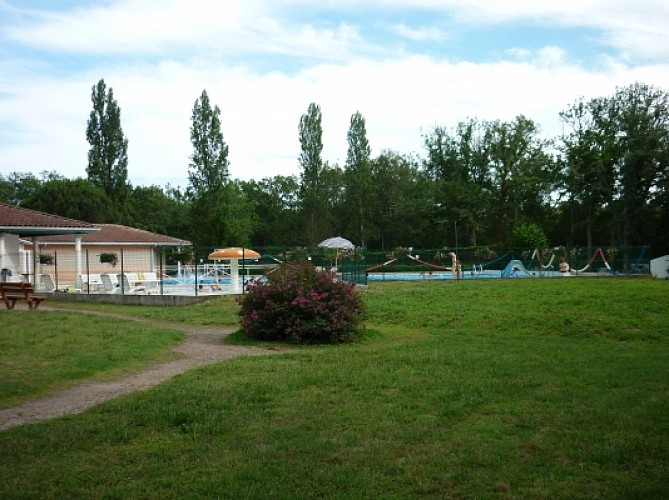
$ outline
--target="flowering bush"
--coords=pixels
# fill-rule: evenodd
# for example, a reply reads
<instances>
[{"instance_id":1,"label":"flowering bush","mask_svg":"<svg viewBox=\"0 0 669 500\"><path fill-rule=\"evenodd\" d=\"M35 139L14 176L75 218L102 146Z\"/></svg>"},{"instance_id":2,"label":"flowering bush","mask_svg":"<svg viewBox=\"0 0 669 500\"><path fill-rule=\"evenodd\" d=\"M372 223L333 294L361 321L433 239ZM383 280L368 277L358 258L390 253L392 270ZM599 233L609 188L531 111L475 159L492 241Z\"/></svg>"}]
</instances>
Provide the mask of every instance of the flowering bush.
<instances>
[{"instance_id":1,"label":"flowering bush","mask_svg":"<svg viewBox=\"0 0 669 500\"><path fill-rule=\"evenodd\" d=\"M253 287L239 299L242 328L246 335L252 338L266 340L285 340L296 343L336 343L354 340L358 337L358 327L363 311L363 305L360 296L353 290L353 284L335 281L331 273L317 270L309 263L290 263L282 266L270 274L268 282Z\"/></svg>"}]
</instances>

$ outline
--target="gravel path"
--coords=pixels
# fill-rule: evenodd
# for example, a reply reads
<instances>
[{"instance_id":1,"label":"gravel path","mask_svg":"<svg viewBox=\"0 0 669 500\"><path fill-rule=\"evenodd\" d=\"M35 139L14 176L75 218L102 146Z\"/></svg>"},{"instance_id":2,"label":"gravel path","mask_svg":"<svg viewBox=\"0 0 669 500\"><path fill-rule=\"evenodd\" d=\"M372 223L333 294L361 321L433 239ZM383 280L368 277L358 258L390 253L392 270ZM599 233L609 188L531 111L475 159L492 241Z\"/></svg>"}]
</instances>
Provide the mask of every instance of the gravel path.
<instances>
[{"instance_id":1,"label":"gravel path","mask_svg":"<svg viewBox=\"0 0 669 500\"><path fill-rule=\"evenodd\" d=\"M149 323L156 326L182 331L186 334L185 340L175 346L174 351L182 355L179 359L150 366L112 381L101 382L95 381L85 382L47 397L27 402L19 406L4 409L0 409L0 430L32 422L36 422L69 414L78 414L99 403L127 394L151 387L177 375L196 367L242 356L270 355L287 351L272 350L254 347L227 345L222 340L235 329L228 327L206 327L164 322L159 322L154 319L146 319L115 314L93 313L122 319Z\"/></svg>"}]
</instances>

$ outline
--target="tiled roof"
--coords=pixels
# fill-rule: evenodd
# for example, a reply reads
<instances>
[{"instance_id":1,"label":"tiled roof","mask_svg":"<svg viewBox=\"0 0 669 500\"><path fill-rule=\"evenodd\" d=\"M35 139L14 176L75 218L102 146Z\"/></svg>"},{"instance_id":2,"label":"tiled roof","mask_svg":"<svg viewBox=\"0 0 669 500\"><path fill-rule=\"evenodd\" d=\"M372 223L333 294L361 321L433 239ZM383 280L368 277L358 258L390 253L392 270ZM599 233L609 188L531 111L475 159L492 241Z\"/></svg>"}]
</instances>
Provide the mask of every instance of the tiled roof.
<instances>
[{"instance_id":1,"label":"tiled roof","mask_svg":"<svg viewBox=\"0 0 669 500\"><path fill-rule=\"evenodd\" d=\"M126 226L113 224L99 224L100 231L95 233L87 234L82 237L82 243L89 244L114 244L139 245L180 246L188 246L192 244L189 241L180 239ZM42 243L74 243L74 235L55 235L39 238Z\"/></svg>"},{"instance_id":2,"label":"tiled roof","mask_svg":"<svg viewBox=\"0 0 669 500\"><path fill-rule=\"evenodd\" d=\"M79 233L98 231L98 226L85 222L45 213L10 205L0 204L0 232L4 232L13 233L21 235L32 235L62 233L64 232Z\"/></svg>"}]
</instances>

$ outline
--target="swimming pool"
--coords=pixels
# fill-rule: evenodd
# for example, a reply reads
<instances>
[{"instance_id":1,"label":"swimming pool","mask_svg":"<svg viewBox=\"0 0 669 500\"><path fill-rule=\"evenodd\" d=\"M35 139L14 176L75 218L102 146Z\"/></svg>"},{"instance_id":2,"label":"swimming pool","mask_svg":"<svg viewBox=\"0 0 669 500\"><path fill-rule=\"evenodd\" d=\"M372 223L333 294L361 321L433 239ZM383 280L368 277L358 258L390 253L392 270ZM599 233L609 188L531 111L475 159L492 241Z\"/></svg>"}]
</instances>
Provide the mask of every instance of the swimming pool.
<instances>
[{"instance_id":1,"label":"swimming pool","mask_svg":"<svg viewBox=\"0 0 669 500\"><path fill-rule=\"evenodd\" d=\"M392 273L388 273L369 273L367 277L368 281L405 281L428 280L454 280L452 272L412 272ZM469 271L463 272L461 279L498 279L502 278L503 270L488 270L473 274ZM545 271L541 272L535 271L530 271L527 273L518 271L511 273L510 278L549 277L555 277L564 276L558 271Z\"/></svg>"}]
</instances>

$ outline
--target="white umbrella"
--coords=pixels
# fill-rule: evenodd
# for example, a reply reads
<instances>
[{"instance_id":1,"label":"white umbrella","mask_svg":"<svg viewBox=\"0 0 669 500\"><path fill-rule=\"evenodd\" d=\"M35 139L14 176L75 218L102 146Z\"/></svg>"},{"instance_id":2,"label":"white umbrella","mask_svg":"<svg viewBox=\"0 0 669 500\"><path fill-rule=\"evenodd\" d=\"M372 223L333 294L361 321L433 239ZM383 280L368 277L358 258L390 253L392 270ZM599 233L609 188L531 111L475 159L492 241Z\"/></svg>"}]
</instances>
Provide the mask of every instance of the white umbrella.
<instances>
[{"instance_id":1,"label":"white umbrella","mask_svg":"<svg viewBox=\"0 0 669 500\"><path fill-rule=\"evenodd\" d=\"M339 237L332 237L325 240L318 244L318 247L325 248L330 248L337 249L335 257L335 268L337 267L338 261L338 249L348 250L352 250L356 247L352 242L344 238L337 236Z\"/></svg>"},{"instance_id":2,"label":"white umbrella","mask_svg":"<svg viewBox=\"0 0 669 500\"><path fill-rule=\"evenodd\" d=\"M333 237L325 240L318 244L318 247L325 248L332 248L339 249L352 250L356 247L352 242L344 238L340 237Z\"/></svg>"}]
</instances>

